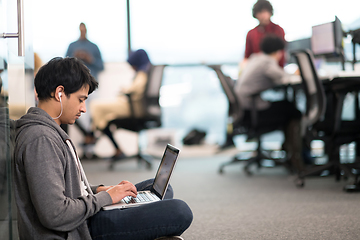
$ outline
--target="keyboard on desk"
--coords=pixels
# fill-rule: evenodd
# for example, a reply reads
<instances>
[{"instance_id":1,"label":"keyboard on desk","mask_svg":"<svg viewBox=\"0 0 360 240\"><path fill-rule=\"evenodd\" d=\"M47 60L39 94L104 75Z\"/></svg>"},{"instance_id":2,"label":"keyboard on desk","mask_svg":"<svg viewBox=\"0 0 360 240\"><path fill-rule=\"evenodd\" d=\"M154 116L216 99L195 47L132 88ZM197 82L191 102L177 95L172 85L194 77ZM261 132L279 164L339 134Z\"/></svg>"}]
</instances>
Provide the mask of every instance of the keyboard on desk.
<instances>
[{"instance_id":1,"label":"keyboard on desk","mask_svg":"<svg viewBox=\"0 0 360 240\"><path fill-rule=\"evenodd\" d=\"M134 203L149 202L154 201L158 201L160 200L155 194L145 191L147 192L138 192L138 194L136 198L135 198L128 196L124 198L123 199L124 202L128 204Z\"/></svg>"}]
</instances>

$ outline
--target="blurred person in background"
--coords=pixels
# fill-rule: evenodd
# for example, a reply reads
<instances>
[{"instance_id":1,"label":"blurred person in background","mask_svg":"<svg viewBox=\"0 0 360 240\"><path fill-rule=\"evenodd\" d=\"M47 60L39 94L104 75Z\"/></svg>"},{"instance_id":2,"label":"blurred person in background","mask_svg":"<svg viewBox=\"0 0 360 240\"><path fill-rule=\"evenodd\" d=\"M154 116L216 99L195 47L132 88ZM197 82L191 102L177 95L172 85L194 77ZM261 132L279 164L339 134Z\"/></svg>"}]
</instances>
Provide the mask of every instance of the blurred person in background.
<instances>
[{"instance_id":1,"label":"blurred person in background","mask_svg":"<svg viewBox=\"0 0 360 240\"><path fill-rule=\"evenodd\" d=\"M286 100L271 102L262 99L260 95L253 101L252 96L279 85L289 83L290 76L277 64L283 55L283 51L285 44L283 39L274 34L269 34L262 39L260 46L261 51L253 54L249 57L248 62L235 86L235 92L240 100L242 106L244 110L244 119L251 119L251 111L253 102L255 102L255 107L258 111L259 125L276 124L279 126L284 126L284 142L283 147L286 152L294 171L303 171L303 160L302 153L303 143L300 130L300 125L302 114L297 108L295 104Z\"/></svg>"},{"instance_id":2,"label":"blurred person in background","mask_svg":"<svg viewBox=\"0 0 360 240\"><path fill-rule=\"evenodd\" d=\"M87 29L85 23L80 23L79 27L80 33L79 39L71 43L67 49L66 56L71 57L75 57L81 60L89 69L92 76L99 82L98 76L100 72L104 70L104 64L101 55L101 53L97 45L87 39ZM77 120L76 124L80 131L84 134L85 138L84 142L84 146L94 144L93 132L91 130L91 114L89 110L87 115L86 113L79 123ZM87 109L90 110L89 105L92 100L96 98L96 94L92 94L87 102ZM86 147L83 151L87 151ZM66 125L64 128L66 129ZM83 155L86 156L86 154Z\"/></svg>"},{"instance_id":3,"label":"blurred person in background","mask_svg":"<svg viewBox=\"0 0 360 240\"><path fill-rule=\"evenodd\" d=\"M100 130L109 137L115 148L115 153L112 159L115 160L120 160L126 157L120 147L116 142L110 129L109 122L116 119L127 118L131 116L129 101L127 94L131 96L131 101L133 102L134 112L136 117L141 117L144 113L142 101L146 84L148 79L148 74L152 65L148 56L145 50L140 49L130 53L128 60L127 61L136 73L131 85L125 88L121 89L120 95L114 100L104 100L96 99L90 103L90 107L94 126L94 130Z\"/></svg>"},{"instance_id":4,"label":"blurred person in background","mask_svg":"<svg viewBox=\"0 0 360 240\"><path fill-rule=\"evenodd\" d=\"M79 28L80 32L80 36L78 40L70 44L66 52L66 56L71 57L75 57L83 61L83 62L89 69L92 76L98 81L98 75L104 68L103 62L100 51L97 45L93 43L87 39L87 29L85 23L80 23Z\"/></svg>"}]
</instances>

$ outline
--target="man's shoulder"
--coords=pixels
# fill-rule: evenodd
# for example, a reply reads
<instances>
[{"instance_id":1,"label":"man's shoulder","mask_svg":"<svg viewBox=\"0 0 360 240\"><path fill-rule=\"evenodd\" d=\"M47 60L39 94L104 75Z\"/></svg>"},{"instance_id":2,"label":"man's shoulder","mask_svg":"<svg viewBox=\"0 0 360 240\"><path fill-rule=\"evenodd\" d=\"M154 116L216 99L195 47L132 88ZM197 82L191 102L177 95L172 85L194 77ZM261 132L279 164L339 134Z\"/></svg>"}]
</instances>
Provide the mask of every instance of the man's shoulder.
<instances>
[{"instance_id":1,"label":"man's shoulder","mask_svg":"<svg viewBox=\"0 0 360 240\"><path fill-rule=\"evenodd\" d=\"M75 41L74 41L69 44L69 48L74 46L78 44L78 40L77 40Z\"/></svg>"},{"instance_id":2,"label":"man's shoulder","mask_svg":"<svg viewBox=\"0 0 360 240\"><path fill-rule=\"evenodd\" d=\"M266 71L267 68L271 65L273 60L272 59L271 57L261 52L257 53L253 53L249 58L246 68L248 68L248 72L254 73L258 75L261 74Z\"/></svg>"},{"instance_id":3,"label":"man's shoulder","mask_svg":"<svg viewBox=\"0 0 360 240\"><path fill-rule=\"evenodd\" d=\"M74 42L72 42L69 46L69 48L76 48L80 47L91 48L95 49L96 47L98 50L98 46L94 43L87 39L85 40L78 40Z\"/></svg>"},{"instance_id":4,"label":"man's shoulder","mask_svg":"<svg viewBox=\"0 0 360 240\"><path fill-rule=\"evenodd\" d=\"M259 53L255 53L250 56L249 61L251 60L253 62L267 62L271 61L272 58L268 55L263 53L264 52L257 52Z\"/></svg>"},{"instance_id":5,"label":"man's shoulder","mask_svg":"<svg viewBox=\"0 0 360 240\"><path fill-rule=\"evenodd\" d=\"M255 34L257 30L259 27L260 26L257 26L253 28L248 31L247 35L251 35Z\"/></svg>"},{"instance_id":6,"label":"man's shoulder","mask_svg":"<svg viewBox=\"0 0 360 240\"><path fill-rule=\"evenodd\" d=\"M94 43L88 40L86 41L89 43L86 43L94 48L98 49L98 46Z\"/></svg>"},{"instance_id":7,"label":"man's shoulder","mask_svg":"<svg viewBox=\"0 0 360 240\"><path fill-rule=\"evenodd\" d=\"M272 25L278 28L283 29L281 26L271 21L270 20L270 25Z\"/></svg>"},{"instance_id":8,"label":"man's shoulder","mask_svg":"<svg viewBox=\"0 0 360 240\"><path fill-rule=\"evenodd\" d=\"M29 144L34 143L40 140L41 139L47 139L50 141L58 141L62 138L61 137L57 132L57 131L53 129L48 126L40 124L33 124L33 125L22 128L17 129L16 133L15 142L16 140L16 145L21 146L25 144Z\"/></svg>"}]
</instances>

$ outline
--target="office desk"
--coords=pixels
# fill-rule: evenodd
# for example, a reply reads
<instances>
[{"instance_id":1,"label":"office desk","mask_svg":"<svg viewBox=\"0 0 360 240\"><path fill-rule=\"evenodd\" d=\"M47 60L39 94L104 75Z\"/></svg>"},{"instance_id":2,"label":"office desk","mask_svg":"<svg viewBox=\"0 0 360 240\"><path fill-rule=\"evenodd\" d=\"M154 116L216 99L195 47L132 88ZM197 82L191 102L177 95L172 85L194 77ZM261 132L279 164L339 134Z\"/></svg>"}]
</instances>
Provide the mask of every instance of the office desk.
<instances>
[{"instance_id":1,"label":"office desk","mask_svg":"<svg viewBox=\"0 0 360 240\"><path fill-rule=\"evenodd\" d=\"M350 129L355 132L360 126L360 112L359 103L360 81L360 74L358 75L340 75L333 78L329 84L331 91L335 94L336 98L336 115L341 117L341 113L343 109L344 101L345 98L348 93L354 93L355 99L355 109L354 107L355 115L355 119L352 121L346 121L346 124L350 125ZM350 168L359 169L360 165L359 163L360 149L360 137L356 141L356 156L355 163L351 164L345 164ZM358 178L358 173L355 177L354 184L348 185L344 187L344 190L348 192L360 192L360 183L357 178ZM340 129L342 124L343 124L341 119L334 123L334 130L336 131Z\"/></svg>"},{"instance_id":2,"label":"office desk","mask_svg":"<svg viewBox=\"0 0 360 240\"><path fill-rule=\"evenodd\" d=\"M339 181L340 177L340 166L347 176L351 176L355 178L354 184L345 186L344 191L360 191L360 182L357 180L358 174L354 173L352 169L359 169L360 165L357 158L353 164L345 164L340 161L340 145L355 141L357 146L357 155L360 155L360 111L359 107L358 94L360 90L360 74L348 73L340 73L339 75L326 77L321 79L324 89L326 97L326 110L324 120L316 123L312 127L321 132L324 132L326 137L326 143L330 146L325 146L333 155L329 156L329 162L331 161L336 170L336 176ZM355 95L354 119L348 120L342 119L342 113L343 111L345 98L349 92ZM314 173L322 169L322 166L318 166L307 172L309 173L313 172ZM296 84L293 86L297 89L300 84Z\"/></svg>"},{"instance_id":3,"label":"office desk","mask_svg":"<svg viewBox=\"0 0 360 240\"><path fill-rule=\"evenodd\" d=\"M325 117L331 122L334 122L331 131L335 134L340 130L341 124L345 122L341 119L344 103L345 98L348 93L353 93L355 97L355 119L352 121L355 127L357 123L360 128L360 110L358 98L358 94L360 91L360 73L348 72L338 72L340 73L328 76L324 76L320 77L321 81L323 84L324 89L327 100L327 108ZM283 86L290 87L294 90L294 96L298 90L302 88L301 76L292 76L290 80L287 84ZM350 121L346 121L347 124L351 124ZM360 155L360 147L358 153ZM295 96L294 99L295 102Z\"/></svg>"},{"instance_id":4,"label":"office desk","mask_svg":"<svg viewBox=\"0 0 360 240\"><path fill-rule=\"evenodd\" d=\"M338 118L334 118L338 120L334 125L334 131L339 130L341 122L341 114L343 109L344 103L345 98L348 93L353 93L355 97L355 119L352 121L356 122L360 121L360 112L358 98L358 94L360 90L360 74L359 75L344 73L333 77L324 83L324 87L329 91L331 91L334 95L333 109L335 110L335 113Z\"/></svg>"},{"instance_id":5,"label":"office desk","mask_svg":"<svg viewBox=\"0 0 360 240\"><path fill-rule=\"evenodd\" d=\"M335 94L340 98L345 96L348 92L360 92L360 73L344 72L340 72L339 74L327 76L320 77L321 81L322 81L325 92L329 92L330 91ZM296 75L292 75L289 81L283 85L280 85L274 88L279 89L289 87L293 88L295 91L302 88L302 81L300 76ZM339 107L340 101L337 105ZM337 100L343 100L342 98Z\"/></svg>"}]
</instances>

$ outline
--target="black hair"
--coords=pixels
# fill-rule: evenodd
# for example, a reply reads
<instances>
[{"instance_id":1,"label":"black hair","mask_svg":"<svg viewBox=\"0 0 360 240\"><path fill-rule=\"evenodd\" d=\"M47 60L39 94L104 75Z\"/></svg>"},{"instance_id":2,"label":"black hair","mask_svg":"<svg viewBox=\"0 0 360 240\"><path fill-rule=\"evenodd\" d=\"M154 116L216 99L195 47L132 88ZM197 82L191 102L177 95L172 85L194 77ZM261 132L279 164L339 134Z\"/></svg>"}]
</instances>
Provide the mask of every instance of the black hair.
<instances>
[{"instance_id":1,"label":"black hair","mask_svg":"<svg viewBox=\"0 0 360 240\"><path fill-rule=\"evenodd\" d=\"M79 60L75 58L71 57L61 58L62 57L57 57L52 59L46 64L41 67L35 77L34 82L35 88L38 95L39 100L45 100L54 96L50 95L55 91L58 86L63 86L65 95L68 96L73 93L77 91L88 84L89 90L88 94L90 94L98 87L98 83L95 79L90 73L90 70Z\"/></svg>"},{"instance_id":2,"label":"black hair","mask_svg":"<svg viewBox=\"0 0 360 240\"><path fill-rule=\"evenodd\" d=\"M254 18L256 18L256 14L264 10L266 10L271 13L272 16L273 14L273 8L270 2L266 0L258 0L254 5L252 10L252 14Z\"/></svg>"},{"instance_id":3,"label":"black hair","mask_svg":"<svg viewBox=\"0 0 360 240\"><path fill-rule=\"evenodd\" d=\"M260 47L261 51L267 54L270 54L275 52L279 50L283 50L285 47L285 41L276 35L272 34L268 34L262 39L260 43Z\"/></svg>"}]
</instances>

